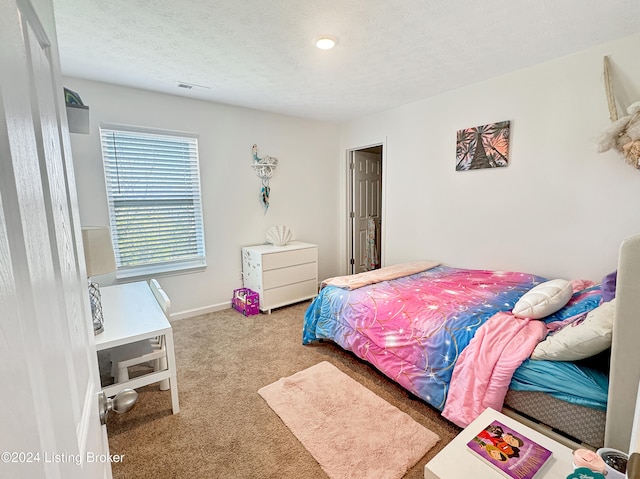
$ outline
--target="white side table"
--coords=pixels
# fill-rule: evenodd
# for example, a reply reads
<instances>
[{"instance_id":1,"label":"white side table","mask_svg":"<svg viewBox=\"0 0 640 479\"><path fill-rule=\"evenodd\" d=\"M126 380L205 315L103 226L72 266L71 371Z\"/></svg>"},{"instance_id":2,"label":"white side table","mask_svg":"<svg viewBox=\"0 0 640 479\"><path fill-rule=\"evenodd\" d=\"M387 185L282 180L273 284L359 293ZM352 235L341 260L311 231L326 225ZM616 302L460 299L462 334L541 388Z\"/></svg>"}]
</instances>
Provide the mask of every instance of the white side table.
<instances>
[{"instance_id":1,"label":"white side table","mask_svg":"<svg viewBox=\"0 0 640 479\"><path fill-rule=\"evenodd\" d=\"M481 430L494 419L518 431L552 451L552 457L535 479L565 479L573 470L572 453L571 449L495 410L488 408L455 438L430 461L425 466L424 479L458 479L462 478L505 479L502 474L496 471L466 450L466 444Z\"/></svg>"},{"instance_id":2,"label":"white side table","mask_svg":"<svg viewBox=\"0 0 640 479\"><path fill-rule=\"evenodd\" d=\"M161 336L165 336L167 359L167 369L147 374L103 388L104 393L109 397L114 396L123 389L130 388L134 389L161 381L165 379L169 379L171 393L173 414L179 413L179 406L174 345L171 325L146 282L137 282L104 287L100 288L104 320L104 331L95 337L97 351L103 350L145 339Z\"/></svg>"}]
</instances>

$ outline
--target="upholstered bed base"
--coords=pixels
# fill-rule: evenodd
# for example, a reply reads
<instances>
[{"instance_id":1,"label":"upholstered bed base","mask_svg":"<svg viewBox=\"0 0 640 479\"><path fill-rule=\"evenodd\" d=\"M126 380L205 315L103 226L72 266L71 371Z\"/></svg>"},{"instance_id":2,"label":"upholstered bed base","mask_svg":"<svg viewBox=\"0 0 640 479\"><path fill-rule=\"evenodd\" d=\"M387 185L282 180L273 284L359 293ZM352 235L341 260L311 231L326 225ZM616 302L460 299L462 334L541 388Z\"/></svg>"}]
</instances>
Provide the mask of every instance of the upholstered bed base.
<instances>
[{"instance_id":1,"label":"upholstered bed base","mask_svg":"<svg viewBox=\"0 0 640 479\"><path fill-rule=\"evenodd\" d=\"M505 407L510 409L519 415L536 422L537 428L547 428L566 438L565 443L571 446L587 447L595 450L604 446L606 412L560 400L542 392L520 391L509 390L505 399Z\"/></svg>"}]
</instances>

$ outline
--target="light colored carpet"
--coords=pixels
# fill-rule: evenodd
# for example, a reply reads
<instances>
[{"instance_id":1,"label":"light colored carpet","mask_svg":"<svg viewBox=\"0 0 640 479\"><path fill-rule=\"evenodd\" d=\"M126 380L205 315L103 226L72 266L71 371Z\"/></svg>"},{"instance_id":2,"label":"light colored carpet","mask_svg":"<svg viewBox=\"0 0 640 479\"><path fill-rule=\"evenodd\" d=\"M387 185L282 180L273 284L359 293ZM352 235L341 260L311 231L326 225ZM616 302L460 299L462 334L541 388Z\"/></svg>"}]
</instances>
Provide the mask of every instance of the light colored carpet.
<instances>
[{"instance_id":1,"label":"light colored carpet","mask_svg":"<svg viewBox=\"0 0 640 479\"><path fill-rule=\"evenodd\" d=\"M439 436L418 423L409 416L348 376L326 360L262 388L258 392L317 461L331 479L399 479L440 440Z\"/></svg>"},{"instance_id":2,"label":"light colored carpet","mask_svg":"<svg viewBox=\"0 0 640 479\"><path fill-rule=\"evenodd\" d=\"M156 384L140 388L138 404L126 414L109 414L107 427L111 454L124 454L123 462L112 464L114 479L183 479L205 478L238 479L327 479L325 472L256 391L266 385L323 361L328 361L343 372L441 437L440 441L406 473L403 479L424 479L424 465L461 430L442 418L438 411L419 400L367 364L329 342L302 345L302 320L309 301L272 311L271 315L263 314L247 317L231 309L173 322L180 403L180 414L172 415L170 391L161 391ZM108 358L99 354L105 385L110 383Z\"/></svg>"}]
</instances>

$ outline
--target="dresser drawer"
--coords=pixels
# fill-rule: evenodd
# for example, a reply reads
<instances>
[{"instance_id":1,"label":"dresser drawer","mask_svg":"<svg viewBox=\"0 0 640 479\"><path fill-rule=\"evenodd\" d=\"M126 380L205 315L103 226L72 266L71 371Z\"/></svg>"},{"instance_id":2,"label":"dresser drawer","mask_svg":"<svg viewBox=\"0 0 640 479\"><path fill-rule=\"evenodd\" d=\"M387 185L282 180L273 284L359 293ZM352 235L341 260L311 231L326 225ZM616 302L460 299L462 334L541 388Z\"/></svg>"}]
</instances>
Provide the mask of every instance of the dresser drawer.
<instances>
[{"instance_id":1,"label":"dresser drawer","mask_svg":"<svg viewBox=\"0 0 640 479\"><path fill-rule=\"evenodd\" d=\"M282 306L309 299L317 295L318 283L314 278L313 280L303 282L275 288L264 291L263 295L260 299L260 310L265 310Z\"/></svg>"},{"instance_id":2,"label":"dresser drawer","mask_svg":"<svg viewBox=\"0 0 640 479\"><path fill-rule=\"evenodd\" d=\"M264 291L274 288L287 285L316 279L317 273L317 263L307 263L289 267L269 270L263 272L263 287Z\"/></svg>"},{"instance_id":3,"label":"dresser drawer","mask_svg":"<svg viewBox=\"0 0 640 479\"><path fill-rule=\"evenodd\" d=\"M262 268L263 272L273 269L281 268L285 268L289 266L305 263L317 262L317 248L305 248L303 249L299 249L269 253L262 256Z\"/></svg>"}]
</instances>

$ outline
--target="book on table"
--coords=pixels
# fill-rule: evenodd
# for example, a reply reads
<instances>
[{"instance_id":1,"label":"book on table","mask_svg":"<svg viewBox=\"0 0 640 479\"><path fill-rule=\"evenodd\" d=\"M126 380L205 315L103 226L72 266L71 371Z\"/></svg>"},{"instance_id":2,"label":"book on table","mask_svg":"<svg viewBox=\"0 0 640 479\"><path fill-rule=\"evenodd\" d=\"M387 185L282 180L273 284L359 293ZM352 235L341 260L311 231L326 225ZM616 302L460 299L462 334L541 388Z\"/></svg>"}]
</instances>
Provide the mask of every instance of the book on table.
<instances>
[{"instance_id":1,"label":"book on table","mask_svg":"<svg viewBox=\"0 0 640 479\"><path fill-rule=\"evenodd\" d=\"M468 450L474 455L507 477L514 479L533 479L551 457L553 453L543 446L532 440L516 430L494 420L484 428L478 432L474 438L467 443Z\"/></svg>"}]
</instances>

